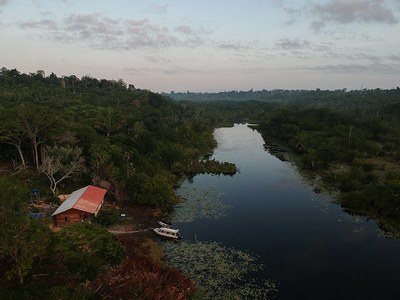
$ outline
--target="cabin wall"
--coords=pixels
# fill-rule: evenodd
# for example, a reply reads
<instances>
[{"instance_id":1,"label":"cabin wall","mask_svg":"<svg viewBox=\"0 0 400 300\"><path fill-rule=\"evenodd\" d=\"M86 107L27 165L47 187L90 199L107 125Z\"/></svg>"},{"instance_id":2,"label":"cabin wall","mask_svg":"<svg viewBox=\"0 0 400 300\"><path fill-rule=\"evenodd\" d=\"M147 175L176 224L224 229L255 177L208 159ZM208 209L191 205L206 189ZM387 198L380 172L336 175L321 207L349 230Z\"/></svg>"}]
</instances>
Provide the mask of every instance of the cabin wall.
<instances>
[{"instance_id":1,"label":"cabin wall","mask_svg":"<svg viewBox=\"0 0 400 300\"><path fill-rule=\"evenodd\" d=\"M53 217L53 221L55 226L62 226L79 223L91 219L93 215L92 214L81 211L75 209L71 209L57 215Z\"/></svg>"}]
</instances>

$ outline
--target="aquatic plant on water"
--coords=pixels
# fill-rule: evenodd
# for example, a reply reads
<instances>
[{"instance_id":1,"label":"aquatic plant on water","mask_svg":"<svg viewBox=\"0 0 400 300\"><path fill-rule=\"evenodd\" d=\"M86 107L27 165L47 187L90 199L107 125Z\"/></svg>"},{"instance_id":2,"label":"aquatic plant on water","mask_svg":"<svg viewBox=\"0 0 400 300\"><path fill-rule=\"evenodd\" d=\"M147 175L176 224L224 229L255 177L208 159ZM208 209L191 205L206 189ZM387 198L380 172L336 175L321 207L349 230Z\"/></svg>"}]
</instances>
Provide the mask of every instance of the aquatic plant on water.
<instances>
[{"instance_id":1,"label":"aquatic plant on water","mask_svg":"<svg viewBox=\"0 0 400 300\"><path fill-rule=\"evenodd\" d=\"M243 251L232 248L227 248L216 242L198 242L192 243L188 242L174 243L166 242L164 245L166 254L165 259L169 264L174 266L181 270L185 275L194 280L200 289L200 293L204 299L268 299L276 289L276 285L272 280L266 279L262 279L256 280L254 274L262 270L264 266L257 262L257 257Z\"/></svg>"},{"instance_id":2,"label":"aquatic plant on water","mask_svg":"<svg viewBox=\"0 0 400 300\"><path fill-rule=\"evenodd\" d=\"M177 195L186 200L175 207L172 219L177 223L186 223L194 221L196 219L200 219L204 218L209 219L218 219L226 215L227 210L229 209L230 205L224 202L223 197L225 194L220 192L215 186L210 186L203 189L194 188L190 183L184 182L176 192Z\"/></svg>"}]
</instances>

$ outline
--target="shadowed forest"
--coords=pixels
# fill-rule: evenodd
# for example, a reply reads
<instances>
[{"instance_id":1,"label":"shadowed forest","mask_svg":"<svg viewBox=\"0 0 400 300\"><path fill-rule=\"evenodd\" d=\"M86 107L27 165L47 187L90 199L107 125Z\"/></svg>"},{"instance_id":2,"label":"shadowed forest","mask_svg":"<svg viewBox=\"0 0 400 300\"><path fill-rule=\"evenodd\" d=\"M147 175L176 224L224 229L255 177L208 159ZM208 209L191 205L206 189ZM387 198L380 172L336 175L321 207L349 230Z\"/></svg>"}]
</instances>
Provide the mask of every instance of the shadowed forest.
<instances>
[{"instance_id":1,"label":"shadowed forest","mask_svg":"<svg viewBox=\"0 0 400 300\"><path fill-rule=\"evenodd\" d=\"M31 190L38 189L47 205L59 205L58 196L88 184L109 187L106 201L119 205L146 205L168 213L178 201L174 189L183 178L202 173L234 175L238 171L233 162L220 162L208 159L214 148L213 130L220 126L231 126L238 122L256 124L251 127L263 134L266 149L276 152L278 158L292 160L305 176L312 178L317 191L333 193L337 202L348 212L369 217L377 222L385 235L391 238L400 238L400 89L385 90L289 91L282 90L214 93L182 93L158 94L137 88L120 80L108 80L85 77L46 75L43 71L28 74L2 68L0 75L0 209L1 232L0 251L1 299L39 299L44 293L58 299L74 298L89 299L94 297L111 298L157 299L168 289L171 294L162 299L184 299L197 297L195 283L155 257L162 257L154 242L120 239L107 231L107 226L118 222L118 212L113 208L101 213L96 224L80 224L66 227L56 234L48 229L49 219L36 220L29 218L29 213L41 211L32 205Z\"/></svg>"}]
</instances>

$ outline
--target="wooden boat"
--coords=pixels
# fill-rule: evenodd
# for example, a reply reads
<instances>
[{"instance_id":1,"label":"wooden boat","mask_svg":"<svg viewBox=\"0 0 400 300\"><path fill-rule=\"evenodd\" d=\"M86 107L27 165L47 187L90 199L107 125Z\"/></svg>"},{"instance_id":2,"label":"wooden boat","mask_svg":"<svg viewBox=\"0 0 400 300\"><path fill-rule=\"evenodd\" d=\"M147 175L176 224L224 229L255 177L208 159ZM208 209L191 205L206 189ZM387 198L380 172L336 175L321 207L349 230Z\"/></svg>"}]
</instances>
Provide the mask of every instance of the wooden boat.
<instances>
[{"instance_id":1,"label":"wooden boat","mask_svg":"<svg viewBox=\"0 0 400 300\"><path fill-rule=\"evenodd\" d=\"M159 228L153 228L153 231L157 234L164 237L175 239L180 239L181 237L181 235L179 233L179 229L174 229L163 227Z\"/></svg>"},{"instance_id":2,"label":"wooden boat","mask_svg":"<svg viewBox=\"0 0 400 300\"><path fill-rule=\"evenodd\" d=\"M160 221L156 222L162 227L167 228L171 228L172 226L173 225Z\"/></svg>"}]
</instances>

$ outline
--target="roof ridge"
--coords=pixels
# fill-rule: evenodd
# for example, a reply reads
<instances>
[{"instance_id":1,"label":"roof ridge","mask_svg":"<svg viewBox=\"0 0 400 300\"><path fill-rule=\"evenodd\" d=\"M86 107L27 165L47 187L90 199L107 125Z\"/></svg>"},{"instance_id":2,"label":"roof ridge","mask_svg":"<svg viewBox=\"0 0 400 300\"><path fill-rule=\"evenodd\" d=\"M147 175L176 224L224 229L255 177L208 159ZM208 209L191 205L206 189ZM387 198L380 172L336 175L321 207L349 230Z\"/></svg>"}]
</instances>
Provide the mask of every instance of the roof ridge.
<instances>
[{"instance_id":1,"label":"roof ridge","mask_svg":"<svg viewBox=\"0 0 400 300\"><path fill-rule=\"evenodd\" d=\"M94 213L102 202L105 194L107 190L91 185L87 185L87 186L79 189L71 193L71 194L57 209L52 215L53 216L61 213L73 208L79 210L91 213Z\"/></svg>"}]
</instances>

